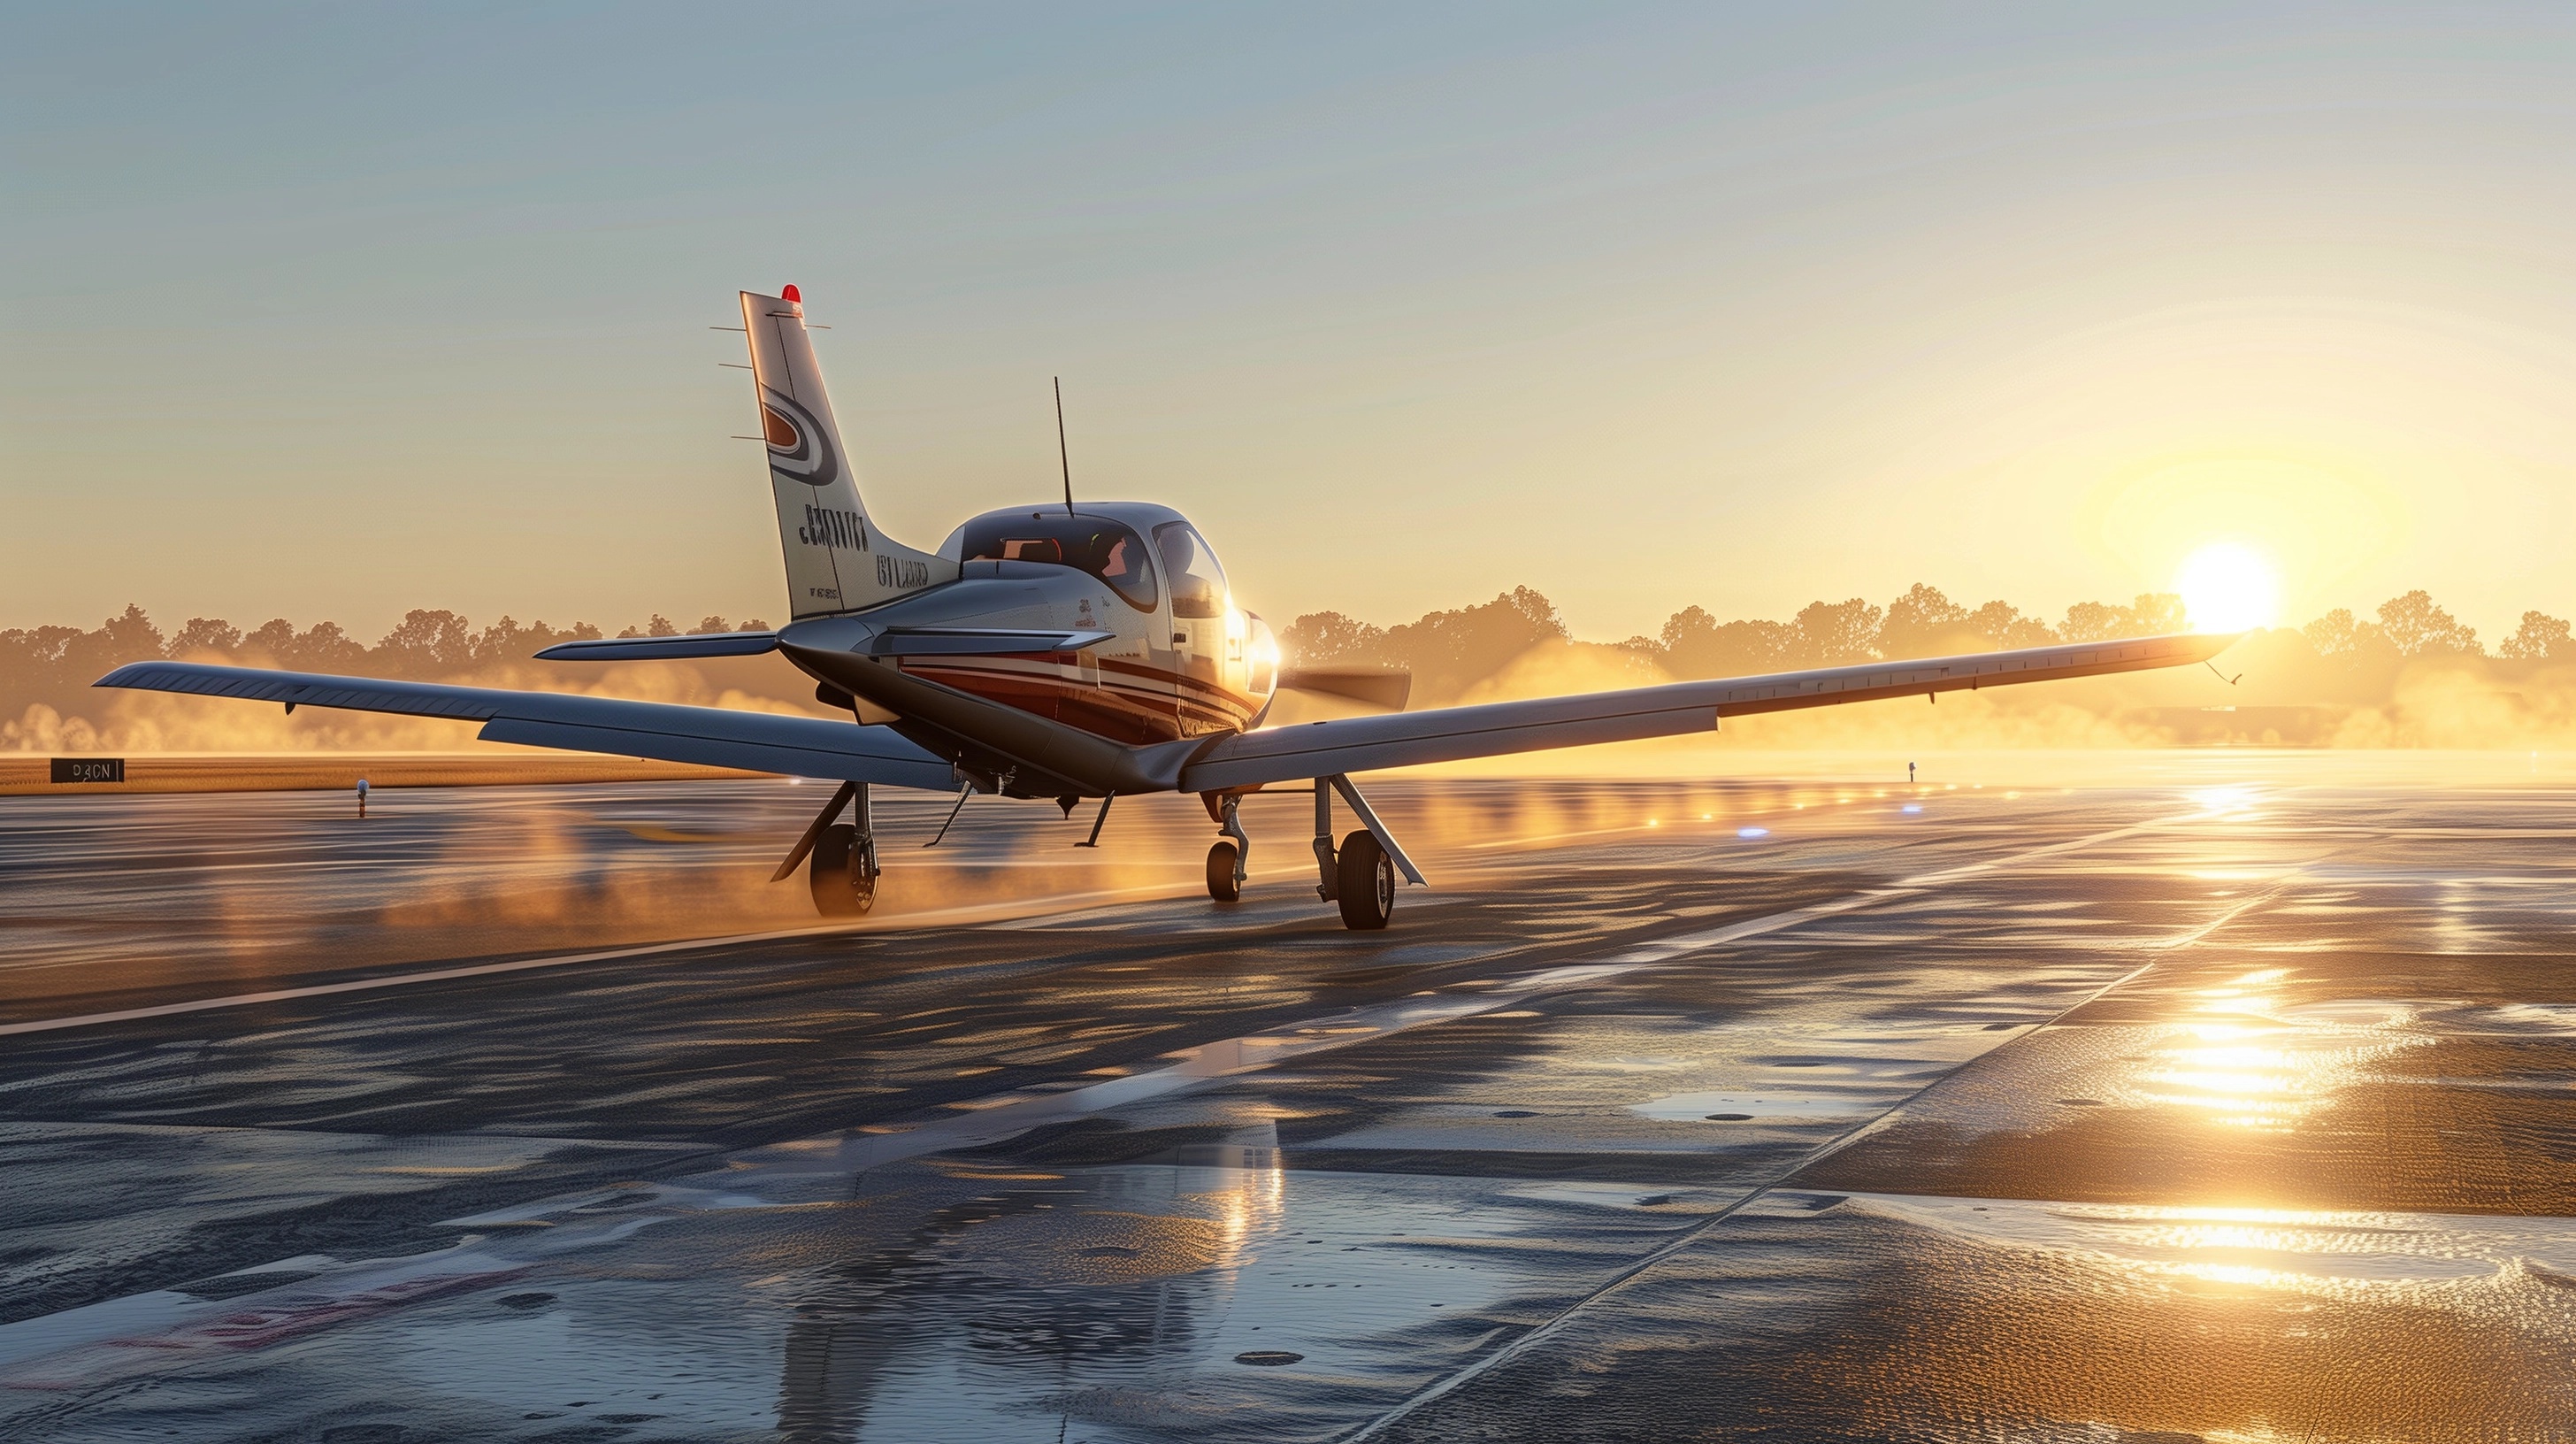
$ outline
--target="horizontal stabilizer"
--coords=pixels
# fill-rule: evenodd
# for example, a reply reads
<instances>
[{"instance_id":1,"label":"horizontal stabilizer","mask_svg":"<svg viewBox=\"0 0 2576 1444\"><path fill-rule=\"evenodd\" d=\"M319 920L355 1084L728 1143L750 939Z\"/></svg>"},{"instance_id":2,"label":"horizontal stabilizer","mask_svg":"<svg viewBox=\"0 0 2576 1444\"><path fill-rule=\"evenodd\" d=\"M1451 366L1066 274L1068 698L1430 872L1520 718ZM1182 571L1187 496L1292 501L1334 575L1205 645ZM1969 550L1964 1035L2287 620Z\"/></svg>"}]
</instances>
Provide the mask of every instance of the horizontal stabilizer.
<instances>
[{"instance_id":1,"label":"horizontal stabilizer","mask_svg":"<svg viewBox=\"0 0 2576 1444\"><path fill-rule=\"evenodd\" d=\"M746 631L650 637L600 638L559 643L534 654L537 659L555 661L592 661L601 662L668 660L760 655L777 649L777 633L766 631Z\"/></svg>"},{"instance_id":2,"label":"horizontal stabilizer","mask_svg":"<svg viewBox=\"0 0 2576 1444\"><path fill-rule=\"evenodd\" d=\"M482 739L799 776L948 791L956 785L951 764L885 728L837 720L553 693L517 691L171 662L140 662L117 668L94 685L483 722Z\"/></svg>"},{"instance_id":3,"label":"horizontal stabilizer","mask_svg":"<svg viewBox=\"0 0 2576 1444\"><path fill-rule=\"evenodd\" d=\"M1277 680L1281 689L1327 695L1395 712L1403 710L1409 698L1411 674L1403 669L1367 667L1292 667L1283 669Z\"/></svg>"},{"instance_id":4,"label":"horizontal stabilizer","mask_svg":"<svg viewBox=\"0 0 2576 1444\"><path fill-rule=\"evenodd\" d=\"M1116 639L1115 632L1099 630L1030 630L963 628L891 627L877 634L866 650L873 656L948 656L1020 654L1074 651Z\"/></svg>"}]
</instances>

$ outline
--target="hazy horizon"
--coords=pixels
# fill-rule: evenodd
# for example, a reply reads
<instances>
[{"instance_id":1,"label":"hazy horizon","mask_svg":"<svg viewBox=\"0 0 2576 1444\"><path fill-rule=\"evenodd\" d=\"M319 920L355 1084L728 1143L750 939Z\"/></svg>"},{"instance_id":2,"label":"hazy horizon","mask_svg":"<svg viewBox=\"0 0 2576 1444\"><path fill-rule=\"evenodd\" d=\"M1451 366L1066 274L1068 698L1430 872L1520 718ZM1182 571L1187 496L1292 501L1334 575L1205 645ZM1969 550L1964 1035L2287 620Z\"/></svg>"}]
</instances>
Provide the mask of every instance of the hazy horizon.
<instances>
[{"instance_id":1,"label":"hazy horizon","mask_svg":"<svg viewBox=\"0 0 2576 1444\"><path fill-rule=\"evenodd\" d=\"M779 614L779 554L729 334L735 289L802 286L870 507L891 533L930 547L972 512L1056 491L1048 377L1063 375L1076 493L1167 500L1201 521L1254 610L1400 619L1530 583L1586 638L1649 633L1682 606L1762 618L1912 580L2037 611L2167 589L2196 551L2233 541L2274 567L2283 625L2424 587L2492 645L2529 609L2574 613L2576 207L2564 158L2576 141L2576 11L2527 7L1822 8L1757 15L1696 7L762 11L558 8L526 13L144 8L17 13L7 21L0 383L0 627L92 623L136 600L160 617L335 619L372 636L421 604L555 621Z\"/></svg>"}]
</instances>

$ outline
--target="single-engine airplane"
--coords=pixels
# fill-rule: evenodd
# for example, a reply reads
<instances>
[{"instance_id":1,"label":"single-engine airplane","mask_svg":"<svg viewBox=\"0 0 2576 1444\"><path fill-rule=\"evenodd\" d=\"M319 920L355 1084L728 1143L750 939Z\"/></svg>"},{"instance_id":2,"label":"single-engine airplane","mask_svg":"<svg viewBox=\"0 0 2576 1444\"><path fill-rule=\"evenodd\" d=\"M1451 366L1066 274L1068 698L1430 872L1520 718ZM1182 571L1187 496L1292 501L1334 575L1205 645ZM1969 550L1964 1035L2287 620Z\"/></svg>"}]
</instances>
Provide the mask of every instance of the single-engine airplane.
<instances>
[{"instance_id":1,"label":"single-engine airplane","mask_svg":"<svg viewBox=\"0 0 2576 1444\"><path fill-rule=\"evenodd\" d=\"M1398 882L1425 879L1350 778L1362 771L1713 730L1729 716L2202 663L2236 637L2182 634L1851 666L1405 713L1403 673L1285 668L1268 624L1238 605L1214 549L1182 514L1156 504L1063 501L997 510L968 520L934 553L887 538L866 513L824 386L795 286L739 296L791 599L791 622L775 631L573 641L545 649L541 659L601 662L780 654L817 681L817 699L853 715L845 721L577 696L159 661L120 666L95 685L479 721L481 739L836 780L841 784L772 878L782 882L804 863L816 908L827 917L866 913L880 872L869 790L882 785L1030 799L1101 800L1093 843L1117 795L1197 793L1221 834L1206 856L1206 888L1219 903L1239 898L1249 845L1237 808L1243 795L1292 783L1313 793L1318 891L1354 930L1387 926ZM1277 694L1302 688L1375 704L1377 714L1265 728ZM1360 824L1337 844L1332 836L1337 795Z\"/></svg>"}]
</instances>

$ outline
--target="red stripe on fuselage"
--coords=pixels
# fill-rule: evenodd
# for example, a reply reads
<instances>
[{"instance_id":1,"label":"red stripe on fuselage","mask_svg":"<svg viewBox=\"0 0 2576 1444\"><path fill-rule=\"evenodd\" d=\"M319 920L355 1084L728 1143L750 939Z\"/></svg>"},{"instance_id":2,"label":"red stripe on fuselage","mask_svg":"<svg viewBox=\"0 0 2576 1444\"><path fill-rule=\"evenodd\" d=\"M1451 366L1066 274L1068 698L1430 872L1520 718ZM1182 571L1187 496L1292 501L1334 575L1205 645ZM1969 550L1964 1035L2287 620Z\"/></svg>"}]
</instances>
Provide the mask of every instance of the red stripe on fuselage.
<instances>
[{"instance_id":1,"label":"red stripe on fuselage","mask_svg":"<svg viewBox=\"0 0 2576 1444\"><path fill-rule=\"evenodd\" d=\"M1083 681L1080 663L1060 660L1069 654L1041 653L974 658L911 658L902 663L903 672L1132 745L1243 729L1258 712L1262 700L1201 679L1125 659L1100 659L1098 683Z\"/></svg>"}]
</instances>

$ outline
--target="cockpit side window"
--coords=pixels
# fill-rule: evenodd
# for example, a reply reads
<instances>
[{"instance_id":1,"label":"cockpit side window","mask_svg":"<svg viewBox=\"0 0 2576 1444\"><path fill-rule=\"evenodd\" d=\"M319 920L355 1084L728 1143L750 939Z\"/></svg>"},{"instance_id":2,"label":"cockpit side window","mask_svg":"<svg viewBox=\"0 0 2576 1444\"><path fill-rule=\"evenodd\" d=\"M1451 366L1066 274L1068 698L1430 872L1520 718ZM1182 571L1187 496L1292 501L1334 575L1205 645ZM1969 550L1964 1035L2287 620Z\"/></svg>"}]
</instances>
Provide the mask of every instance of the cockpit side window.
<instances>
[{"instance_id":1,"label":"cockpit side window","mask_svg":"<svg viewBox=\"0 0 2576 1444\"><path fill-rule=\"evenodd\" d=\"M1156 546L1171 590L1175 618L1213 618L1222 616L1228 592L1225 576L1211 548L1186 522L1171 522L1155 529Z\"/></svg>"},{"instance_id":2,"label":"cockpit side window","mask_svg":"<svg viewBox=\"0 0 2576 1444\"><path fill-rule=\"evenodd\" d=\"M1152 568L1146 563L1143 539L1125 525L1104 518L1078 515L1046 514L1025 517L982 518L968 526L960 550L964 560L1017 560L1077 567L1105 582L1121 598L1141 611L1152 611L1158 596Z\"/></svg>"}]
</instances>

